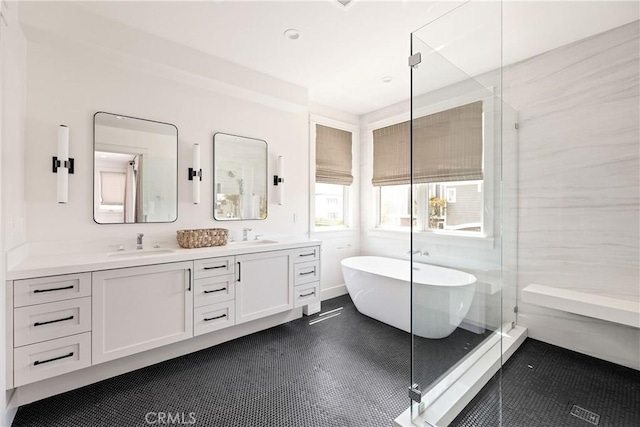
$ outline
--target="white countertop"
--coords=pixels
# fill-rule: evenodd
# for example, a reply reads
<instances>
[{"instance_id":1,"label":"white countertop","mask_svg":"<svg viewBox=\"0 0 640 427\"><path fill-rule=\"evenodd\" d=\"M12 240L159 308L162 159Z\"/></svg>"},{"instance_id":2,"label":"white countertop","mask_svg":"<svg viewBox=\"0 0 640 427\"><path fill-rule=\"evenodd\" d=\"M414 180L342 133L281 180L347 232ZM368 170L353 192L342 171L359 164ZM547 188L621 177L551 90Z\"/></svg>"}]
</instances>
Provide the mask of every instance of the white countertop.
<instances>
[{"instance_id":1,"label":"white countertop","mask_svg":"<svg viewBox=\"0 0 640 427\"><path fill-rule=\"evenodd\" d=\"M13 280L85 272L150 265L236 255L321 245L321 241L301 238L296 239L280 239L273 243L259 243L255 241L241 242L233 242L224 246L190 249L186 249L178 247L163 247L173 252L136 254L121 256L109 256L108 253L113 253L114 249L109 250L105 248L104 252L56 253L29 256L6 273L6 280ZM126 253L133 253L136 249L128 249Z\"/></svg>"}]
</instances>

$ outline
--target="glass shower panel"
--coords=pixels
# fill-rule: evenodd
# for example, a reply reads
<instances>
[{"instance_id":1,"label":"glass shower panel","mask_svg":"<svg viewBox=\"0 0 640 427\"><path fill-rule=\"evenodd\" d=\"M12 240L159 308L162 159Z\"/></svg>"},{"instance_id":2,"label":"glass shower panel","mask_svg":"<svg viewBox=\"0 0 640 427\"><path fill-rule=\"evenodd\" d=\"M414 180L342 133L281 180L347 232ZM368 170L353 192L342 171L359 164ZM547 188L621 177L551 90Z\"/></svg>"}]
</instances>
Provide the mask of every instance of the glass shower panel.
<instances>
[{"instance_id":1,"label":"glass shower panel","mask_svg":"<svg viewBox=\"0 0 640 427\"><path fill-rule=\"evenodd\" d=\"M494 366L500 366L501 333L506 333L515 320L515 235L516 217L515 202L517 164L507 159L514 159L516 144L505 150L503 137L514 141L516 116L512 109L504 108L501 98L501 4L496 2L468 2L413 33L411 37L412 75L411 111L413 211L417 213L412 222L412 398L411 413L416 425L447 426L473 396L468 390L469 376L477 375L478 360L493 351L499 357ZM489 417L500 420L499 398ZM507 186L504 179L512 180Z\"/></svg>"}]
</instances>

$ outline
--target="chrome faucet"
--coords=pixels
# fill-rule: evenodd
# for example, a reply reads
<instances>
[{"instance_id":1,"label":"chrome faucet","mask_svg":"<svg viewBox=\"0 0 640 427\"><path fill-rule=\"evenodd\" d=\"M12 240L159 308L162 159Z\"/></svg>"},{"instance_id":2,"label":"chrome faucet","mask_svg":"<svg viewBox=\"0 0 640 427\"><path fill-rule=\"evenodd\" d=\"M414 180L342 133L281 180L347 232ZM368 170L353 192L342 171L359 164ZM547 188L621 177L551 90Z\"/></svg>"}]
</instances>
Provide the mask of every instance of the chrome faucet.
<instances>
[{"instance_id":1,"label":"chrome faucet","mask_svg":"<svg viewBox=\"0 0 640 427\"><path fill-rule=\"evenodd\" d=\"M252 229L250 228L243 228L242 241L248 241L248 232L252 231Z\"/></svg>"},{"instance_id":2,"label":"chrome faucet","mask_svg":"<svg viewBox=\"0 0 640 427\"><path fill-rule=\"evenodd\" d=\"M137 236L137 242L136 249L138 250L142 250L143 248L143 240L144 234L140 233L138 233Z\"/></svg>"}]
</instances>

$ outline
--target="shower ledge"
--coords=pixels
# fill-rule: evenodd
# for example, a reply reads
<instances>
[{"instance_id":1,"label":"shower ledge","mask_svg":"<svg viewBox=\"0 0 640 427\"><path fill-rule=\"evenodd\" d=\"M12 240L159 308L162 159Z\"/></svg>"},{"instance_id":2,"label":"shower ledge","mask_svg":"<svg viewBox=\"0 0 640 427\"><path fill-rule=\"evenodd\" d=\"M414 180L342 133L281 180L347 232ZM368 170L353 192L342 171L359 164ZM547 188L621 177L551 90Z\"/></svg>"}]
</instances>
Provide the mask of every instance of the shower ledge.
<instances>
[{"instance_id":1,"label":"shower ledge","mask_svg":"<svg viewBox=\"0 0 640 427\"><path fill-rule=\"evenodd\" d=\"M640 329L640 302L621 299L590 293L535 284L531 284L522 289L522 301L528 303L576 314L634 327Z\"/></svg>"}]
</instances>

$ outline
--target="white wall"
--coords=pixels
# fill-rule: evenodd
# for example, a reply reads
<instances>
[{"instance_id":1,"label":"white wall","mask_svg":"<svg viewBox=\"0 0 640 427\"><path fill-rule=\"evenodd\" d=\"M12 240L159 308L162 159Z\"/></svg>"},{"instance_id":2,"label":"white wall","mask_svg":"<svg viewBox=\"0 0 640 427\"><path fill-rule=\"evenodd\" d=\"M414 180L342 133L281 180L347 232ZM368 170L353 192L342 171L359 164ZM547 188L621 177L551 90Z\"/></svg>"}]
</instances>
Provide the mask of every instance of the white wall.
<instances>
[{"instance_id":1,"label":"white wall","mask_svg":"<svg viewBox=\"0 0 640 427\"><path fill-rule=\"evenodd\" d=\"M22 166L24 162L25 87L26 57L26 41L18 23L18 5L14 2L3 2L0 7L7 25L0 22L0 139L0 173L2 185L0 191L0 325L7 325L7 304L12 304L12 300L7 300L4 276L7 263L6 251L19 246L25 241L24 171ZM4 391L13 384L5 373L12 369L7 367L6 351L13 343L7 343L5 327L0 329L0 426L9 426L17 408L8 408L13 393Z\"/></svg>"},{"instance_id":2,"label":"white wall","mask_svg":"<svg viewBox=\"0 0 640 427\"><path fill-rule=\"evenodd\" d=\"M136 233L143 232L149 241L175 240L175 230L190 228L225 227L237 235L243 227L252 227L254 232L266 236L307 234L309 168L308 121L305 90L269 77L246 72L242 69L229 70L235 79L244 74L246 87L237 87L237 98L228 83L194 74L190 80L183 75L176 76L176 70L199 67L198 72L206 67L196 53L183 59L191 61L169 68L156 57L146 58L86 44L75 36L77 21L69 21L66 28L49 28L49 20L41 19L42 9L32 10L26 5L28 13L24 24L28 39L27 101L26 170L27 234L29 242L67 242L86 239L119 239L123 244L133 243ZM179 163L178 174L179 212L177 222L168 224L96 225L92 218L92 199L93 115L98 110L171 123L179 128ZM269 175L274 173L276 155L285 154L290 160L287 165L287 202L282 207L270 202L267 220L261 221L222 222L213 220L212 137L217 131L267 140L269 147ZM70 154L75 160L76 173L69 178L69 203L61 206L55 202L55 180L49 166L56 144L55 133L58 124L67 124L70 129ZM191 164L193 143L201 144L203 176L201 203L195 206L191 201L191 182L187 180L187 170ZM149 42L148 35L120 28L132 41ZM176 46L157 38L154 53L167 49L167 55ZM258 92L262 86L256 83L264 83L265 94L256 93L256 102L246 101L247 86ZM274 86L283 88L281 103L272 92ZM269 185L269 199L274 201L273 186Z\"/></svg>"},{"instance_id":3,"label":"white wall","mask_svg":"<svg viewBox=\"0 0 640 427\"><path fill-rule=\"evenodd\" d=\"M638 68L640 45L639 38L640 24L636 22L543 54L511 66L505 76L505 90L508 101L520 112L519 203L519 249L518 280L520 289L532 283L608 296L636 302L640 301L640 238L638 218L640 203L640 109ZM520 303L518 322L529 328L529 336L576 351L640 369L640 330L629 327L532 305Z\"/></svg>"}]
</instances>

